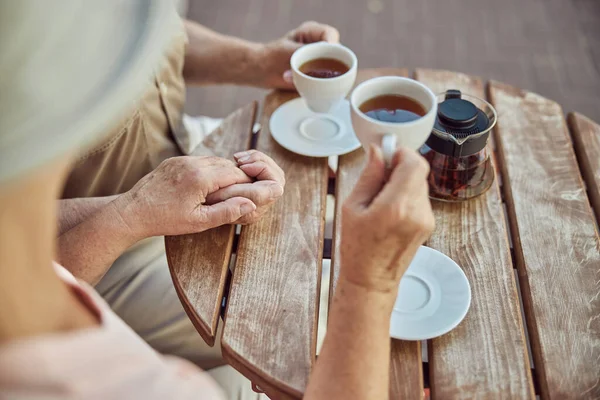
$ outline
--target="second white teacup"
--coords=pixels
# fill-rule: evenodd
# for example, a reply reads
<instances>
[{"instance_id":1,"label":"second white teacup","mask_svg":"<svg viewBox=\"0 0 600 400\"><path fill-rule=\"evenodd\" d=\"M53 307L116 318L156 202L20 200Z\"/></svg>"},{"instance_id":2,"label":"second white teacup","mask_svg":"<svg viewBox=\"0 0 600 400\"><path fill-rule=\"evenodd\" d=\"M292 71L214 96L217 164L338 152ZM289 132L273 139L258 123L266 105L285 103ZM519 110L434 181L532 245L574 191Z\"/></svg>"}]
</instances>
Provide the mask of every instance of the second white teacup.
<instances>
[{"instance_id":1,"label":"second white teacup","mask_svg":"<svg viewBox=\"0 0 600 400\"><path fill-rule=\"evenodd\" d=\"M372 143L382 147L385 160L389 164L397 147L405 147L415 150L419 149L426 141L430 134L434 125L437 112L437 103L435 94L427 87L419 82L408 78L393 76L385 76L371 79L362 83L355 88L350 97L352 125L357 136L365 149ZM418 119L408 122L387 122L378 120L368 116L360 110L361 105L370 100L382 95L394 95L407 97L419 103L425 110L425 114Z\"/></svg>"},{"instance_id":2,"label":"second white teacup","mask_svg":"<svg viewBox=\"0 0 600 400\"><path fill-rule=\"evenodd\" d=\"M342 45L323 42L317 42L310 44L304 45L294 52L291 58L290 63L293 74L293 79L296 89L312 111L319 113L327 113L343 99L347 96L354 84L357 72L357 57L350 49ZM334 59L342 62L349 68L347 72L339 76L331 78L316 78L303 73L299 70L303 65L309 61L314 60L324 58Z\"/></svg>"}]
</instances>

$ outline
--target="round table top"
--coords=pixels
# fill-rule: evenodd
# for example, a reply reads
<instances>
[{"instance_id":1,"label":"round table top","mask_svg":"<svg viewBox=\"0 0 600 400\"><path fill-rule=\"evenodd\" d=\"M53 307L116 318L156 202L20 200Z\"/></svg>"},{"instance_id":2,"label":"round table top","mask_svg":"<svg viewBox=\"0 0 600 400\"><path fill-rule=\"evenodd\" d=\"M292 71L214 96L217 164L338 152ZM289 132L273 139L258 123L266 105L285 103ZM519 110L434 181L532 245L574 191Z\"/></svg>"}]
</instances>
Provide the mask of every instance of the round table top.
<instances>
[{"instance_id":1,"label":"round table top","mask_svg":"<svg viewBox=\"0 0 600 400\"><path fill-rule=\"evenodd\" d=\"M461 203L433 203L437 227L427 245L448 255L462 267L472 287L472 306L464 321L452 332L427 342L425 359L420 342L392 340L390 398L421 399L429 387L437 398L532 398L539 393L544 399L599 394L597 361L600 356L600 302L598 282L600 259L597 218L600 214L600 126L580 114L570 113L565 120L562 108L553 101L509 85L454 72L418 69L413 76L436 92L454 88L489 100L498 112L498 123L492 138L493 158L497 178L491 189L483 196ZM261 116L255 102L233 113L205 142L198 155L208 151L227 158L251 145L273 157L286 173L286 193L258 223L242 227L238 236L234 226L224 226L207 232L166 238L166 249L174 284L189 317L207 343L214 344L220 314L225 320L221 341L224 358L272 398L301 398L315 359L322 261L331 257L331 291L339 274L339 216L342 203L354 185L365 159L362 148L339 158L337 178L329 178L327 159L303 157L283 149L270 136L268 120L277 107L298 94L275 91L266 96ZM326 199L329 193L335 200L334 238L324 238ZM383 75L409 76L406 69L387 68L360 70L357 82ZM253 137L254 121L261 121L262 129Z\"/></svg>"}]
</instances>

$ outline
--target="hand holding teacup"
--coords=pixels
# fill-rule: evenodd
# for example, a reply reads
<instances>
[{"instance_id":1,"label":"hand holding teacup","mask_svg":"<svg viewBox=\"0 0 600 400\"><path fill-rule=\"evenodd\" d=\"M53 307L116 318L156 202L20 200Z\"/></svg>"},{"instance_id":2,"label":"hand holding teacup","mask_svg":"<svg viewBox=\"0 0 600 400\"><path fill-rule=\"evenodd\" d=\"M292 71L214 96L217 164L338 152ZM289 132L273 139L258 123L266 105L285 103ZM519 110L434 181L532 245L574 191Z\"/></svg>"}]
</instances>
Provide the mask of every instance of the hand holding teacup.
<instances>
[{"instance_id":1,"label":"hand holding teacup","mask_svg":"<svg viewBox=\"0 0 600 400\"><path fill-rule=\"evenodd\" d=\"M435 222L428 196L426 176L430 168L425 159L413 151L403 148L394 152L394 161L389 170L385 167L380 148L370 145L368 149L368 158L365 167L352 192L342 207L341 252L342 268L339 279L346 279L369 290L377 291L389 294L392 304L396 296L399 282L417 251L433 231Z\"/></svg>"},{"instance_id":2,"label":"hand holding teacup","mask_svg":"<svg viewBox=\"0 0 600 400\"><path fill-rule=\"evenodd\" d=\"M309 109L317 113L328 113L337 104L347 96L354 84L357 72L357 57L350 49L342 45L324 42L319 42L306 45L295 51L291 58L290 64L292 69L294 86L304 100Z\"/></svg>"},{"instance_id":3,"label":"hand holding teacup","mask_svg":"<svg viewBox=\"0 0 600 400\"><path fill-rule=\"evenodd\" d=\"M272 136L282 147L299 154L316 157L326 157L344 154L357 149L360 145L351 128L350 105L346 97L354 85L357 73L357 59L355 54L347 47L334 43L318 42L305 45L296 50L291 58L290 65L292 71L294 84L301 97L290 101L279 107L271 116L269 124Z\"/></svg>"}]
</instances>

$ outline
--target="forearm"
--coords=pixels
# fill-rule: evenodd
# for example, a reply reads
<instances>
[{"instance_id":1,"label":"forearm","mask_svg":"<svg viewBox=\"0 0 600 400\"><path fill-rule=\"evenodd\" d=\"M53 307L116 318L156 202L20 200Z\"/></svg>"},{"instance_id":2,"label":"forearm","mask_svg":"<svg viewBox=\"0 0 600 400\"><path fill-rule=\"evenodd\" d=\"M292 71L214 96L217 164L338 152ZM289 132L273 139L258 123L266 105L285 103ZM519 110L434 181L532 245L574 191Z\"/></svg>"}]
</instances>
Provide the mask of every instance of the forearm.
<instances>
[{"instance_id":1,"label":"forearm","mask_svg":"<svg viewBox=\"0 0 600 400\"><path fill-rule=\"evenodd\" d=\"M261 74L260 52L262 48L260 44L234 37L221 34L211 30L193 21L185 21L185 26L189 41L186 51L183 74L187 84L231 84L261 86L262 82L260 78Z\"/></svg>"},{"instance_id":2,"label":"forearm","mask_svg":"<svg viewBox=\"0 0 600 400\"><path fill-rule=\"evenodd\" d=\"M118 195L113 196L86 198L64 199L58 200L59 204L58 219L59 226L58 229L58 234L61 235L90 217L118 197Z\"/></svg>"},{"instance_id":3,"label":"forearm","mask_svg":"<svg viewBox=\"0 0 600 400\"><path fill-rule=\"evenodd\" d=\"M389 371L390 349L389 324L391 312L396 294L369 291L340 277L333 300L326 337L320 354L310 377L306 393L304 398L308 400L329 399L387 399L389 395Z\"/></svg>"},{"instance_id":4,"label":"forearm","mask_svg":"<svg viewBox=\"0 0 600 400\"><path fill-rule=\"evenodd\" d=\"M125 200L121 198L107 204L90 217L70 229L59 236L57 255L59 263L69 270L76 277L94 285L101 279L116 259L130 247L142 238L123 220L121 203Z\"/></svg>"}]
</instances>

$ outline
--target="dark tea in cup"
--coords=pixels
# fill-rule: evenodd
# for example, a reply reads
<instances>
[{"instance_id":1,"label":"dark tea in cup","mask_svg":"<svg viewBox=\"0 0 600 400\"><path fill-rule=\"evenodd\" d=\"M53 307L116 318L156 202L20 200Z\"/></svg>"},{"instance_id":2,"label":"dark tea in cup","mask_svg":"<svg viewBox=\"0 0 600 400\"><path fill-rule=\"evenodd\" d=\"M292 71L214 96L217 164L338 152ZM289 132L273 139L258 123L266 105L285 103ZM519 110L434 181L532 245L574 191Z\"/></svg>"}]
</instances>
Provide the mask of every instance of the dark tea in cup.
<instances>
[{"instance_id":1,"label":"dark tea in cup","mask_svg":"<svg viewBox=\"0 0 600 400\"><path fill-rule=\"evenodd\" d=\"M299 71L307 75L316 78L325 79L334 78L342 75L349 71L349 67L341 61L331 58L318 58L306 62L300 66Z\"/></svg>"},{"instance_id":2,"label":"dark tea in cup","mask_svg":"<svg viewBox=\"0 0 600 400\"><path fill-rule=\"evenodd\" d=\"M364 102L359 106L359 110L371 118L382 122L399 123L404 123L416 120L424 116L427 112L425 107L415 100L409 97L399 95L387 94L372 98Z\"/></svg>"},{"instance_id":3,"label":"dark tea in cup","mask_svg":"<svg viewBox=\"0 0 600 400\"><path fill-rule=\"evenodd\" d=\"M396 76L375 77L362 83L355 88L350 97L352 126L356 135L366 149L373 145L381 147L386 164L391 165L396 149L400 147L416 150L420 148L430 135L434 124L437 111L437 103L435 94L428 87L417 81L407 78Z\"/></svg>"}]
</instances>

